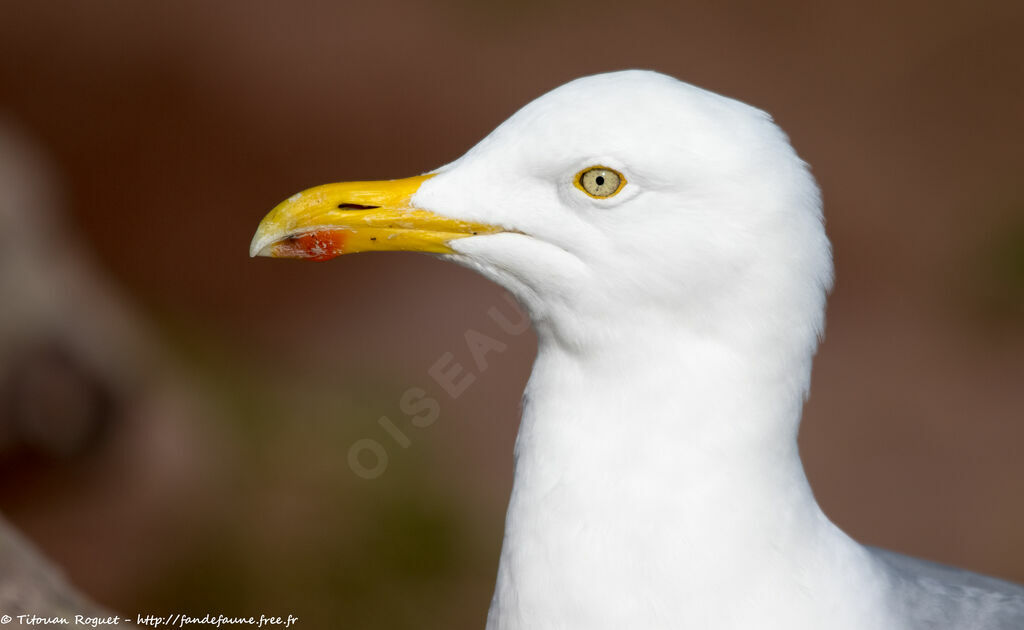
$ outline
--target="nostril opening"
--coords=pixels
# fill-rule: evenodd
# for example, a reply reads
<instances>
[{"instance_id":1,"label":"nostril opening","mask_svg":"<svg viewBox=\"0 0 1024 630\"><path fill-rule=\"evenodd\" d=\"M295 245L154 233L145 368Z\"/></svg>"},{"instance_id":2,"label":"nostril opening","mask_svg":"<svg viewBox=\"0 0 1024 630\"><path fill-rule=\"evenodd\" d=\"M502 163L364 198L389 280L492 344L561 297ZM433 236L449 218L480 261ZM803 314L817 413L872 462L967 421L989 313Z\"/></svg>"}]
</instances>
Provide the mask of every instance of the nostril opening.
<instances>
[{"instance_id":1,"label":"nostril opening","mask_svg":"<svg viewBox=\"0 0 1024 630\"><path fill-rule=\"evenodd\" d=\"M365 205L350 203L342 203L337 206L338 209L361 210L375 209L380 207L373 205Z\"/></svg>"}]
</instances>

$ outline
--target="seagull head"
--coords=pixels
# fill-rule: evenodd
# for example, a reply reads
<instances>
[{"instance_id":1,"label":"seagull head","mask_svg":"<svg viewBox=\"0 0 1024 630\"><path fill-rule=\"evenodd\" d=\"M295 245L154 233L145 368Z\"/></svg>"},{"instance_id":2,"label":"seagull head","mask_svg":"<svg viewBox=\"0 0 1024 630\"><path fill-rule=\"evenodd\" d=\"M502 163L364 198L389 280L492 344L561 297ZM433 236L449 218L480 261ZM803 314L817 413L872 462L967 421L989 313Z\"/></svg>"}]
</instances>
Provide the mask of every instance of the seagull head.
<instances>
[{"instance_id":1,"label":"seagull head","mask_svg":"<svg viewBox=\"0 0 1024 630\"><path fill-rule=\"evenodd\" d=\"M260 224L251 246L251 255L324 260L346 253L391 250L427 251L475 269L510 290L528 309L540 334L576 347L608 343L628 328L681 328L734 343L766 343L777 337L800 336L799 346L812 352L822 325L824 297L832 278L830 247L823 228L818 187L782 132L763 111L654 72L624 71L581 78L560 87L526 105L458 160L424 175L400 180L327 184L298 193L275 207Z\"/></svg>"}]
</instances>

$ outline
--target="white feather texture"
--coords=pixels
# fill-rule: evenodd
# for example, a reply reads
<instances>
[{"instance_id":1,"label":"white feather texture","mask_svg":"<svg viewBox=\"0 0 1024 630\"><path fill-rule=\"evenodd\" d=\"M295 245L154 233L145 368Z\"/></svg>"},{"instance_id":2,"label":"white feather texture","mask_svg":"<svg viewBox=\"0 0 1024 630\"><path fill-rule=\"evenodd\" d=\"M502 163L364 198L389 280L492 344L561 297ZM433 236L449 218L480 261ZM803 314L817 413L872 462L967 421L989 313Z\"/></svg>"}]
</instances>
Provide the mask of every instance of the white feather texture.
<instances>
[{"instance_id":1,"label":"white feather texture","mask_svg":"<svg viewBox=\"0 0 1024 630\"><path fill-rule=\"evenodd\" d=\"M795 441L832 279L832 263L816 183L781 131L763 111L653 72L627 71L576 79L527 105L461 158L422 184L413 204L449 217L503 226L508 232L453 241L450 259L478 270L507 288L527 307L540 337L538 356L527 388L498 579L488 621L489 630L668 628L820 630L946 627L926 624L919 609L946 619L951 600L917 588L914 573L896 569L887 557L853 542L821 513L805 477ZM577 173L594 164L616 169L628 180L619 195L594 200L573 185ZM1024 627L1024 590L1002 583L1007 607L970 628Z\"/></svg>"}]
</instances>

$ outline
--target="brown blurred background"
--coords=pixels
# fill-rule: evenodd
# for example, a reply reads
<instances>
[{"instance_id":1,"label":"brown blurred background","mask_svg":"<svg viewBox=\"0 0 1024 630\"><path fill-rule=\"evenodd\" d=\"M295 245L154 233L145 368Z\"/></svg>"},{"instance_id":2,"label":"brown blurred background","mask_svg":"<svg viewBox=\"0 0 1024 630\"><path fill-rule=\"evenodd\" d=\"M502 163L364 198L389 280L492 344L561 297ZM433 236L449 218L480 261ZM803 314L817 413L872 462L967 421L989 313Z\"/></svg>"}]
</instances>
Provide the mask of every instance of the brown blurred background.
<instances>
[{"instance_id":1,"label":"brown blurred background","mask_svg":"<svg viewBox=\"0 0 1024 630\"><path fill-rule=\"evenodd\" d=\"M35 153L46 199L69 244L48 235L15 280L49 290L44 327L13 323L5 409L15 437L0 443L0 510L90 595L119 614L295 614L303 627L482 628L496 571L521 393L536 345L532 335L505 336L486 313L491 306L510 312L499 289L466 270L413 254L363 255L316 265L248 259L247 244L261 216L279 200L305 187L330 181L411 176L454 159L527 101L578 75L632 67L655 69L769 110L788 133L823 188L838 277L801 438L808 475L827 514L862 541L1024 582L1024 8L1020 1L848 3L437 1L327 2L3 2L0 6L0 114ZM495 336L510 346L454 401L426 373L444 352L473 367L462 336L470 328ZM350 445L362 437L377 440L390 456L385 474L369 482L352 473L345 458ZM398 406L403 391L420 386L441 402L442 418L429 428L413 428ZM42 414L58 437L43 435L15 411L40 398L82 402L69 412L56 402ZM386 414L411 440L402 449L377 422ZM0 303L11 314L21 298L11 281ZM49 280L33 280L34 264Z\"/></svg>"}]
</instances>

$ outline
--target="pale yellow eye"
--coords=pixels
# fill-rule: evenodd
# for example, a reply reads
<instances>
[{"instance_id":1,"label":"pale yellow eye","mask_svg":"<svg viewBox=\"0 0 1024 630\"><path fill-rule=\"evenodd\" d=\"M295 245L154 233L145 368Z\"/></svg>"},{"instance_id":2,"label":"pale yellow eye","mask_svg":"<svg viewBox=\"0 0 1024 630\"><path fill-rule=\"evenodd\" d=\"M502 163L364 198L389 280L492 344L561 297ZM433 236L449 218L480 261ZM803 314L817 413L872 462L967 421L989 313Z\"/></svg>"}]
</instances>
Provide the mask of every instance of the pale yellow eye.
<instances>
[{"instance_id":1,"label":"pale yellow eye","mask_svg":"<svg viewBox=\"0 0 1024 630\"><path fill-rule=\"evenodd\" d=\"M575 183L576 187L592 197L599 198L606 198L615 195L622 189L626 182L625 177L613 169L601 166L595 166L584 170L577 174Z\"/></svg>"}]
</instances>

